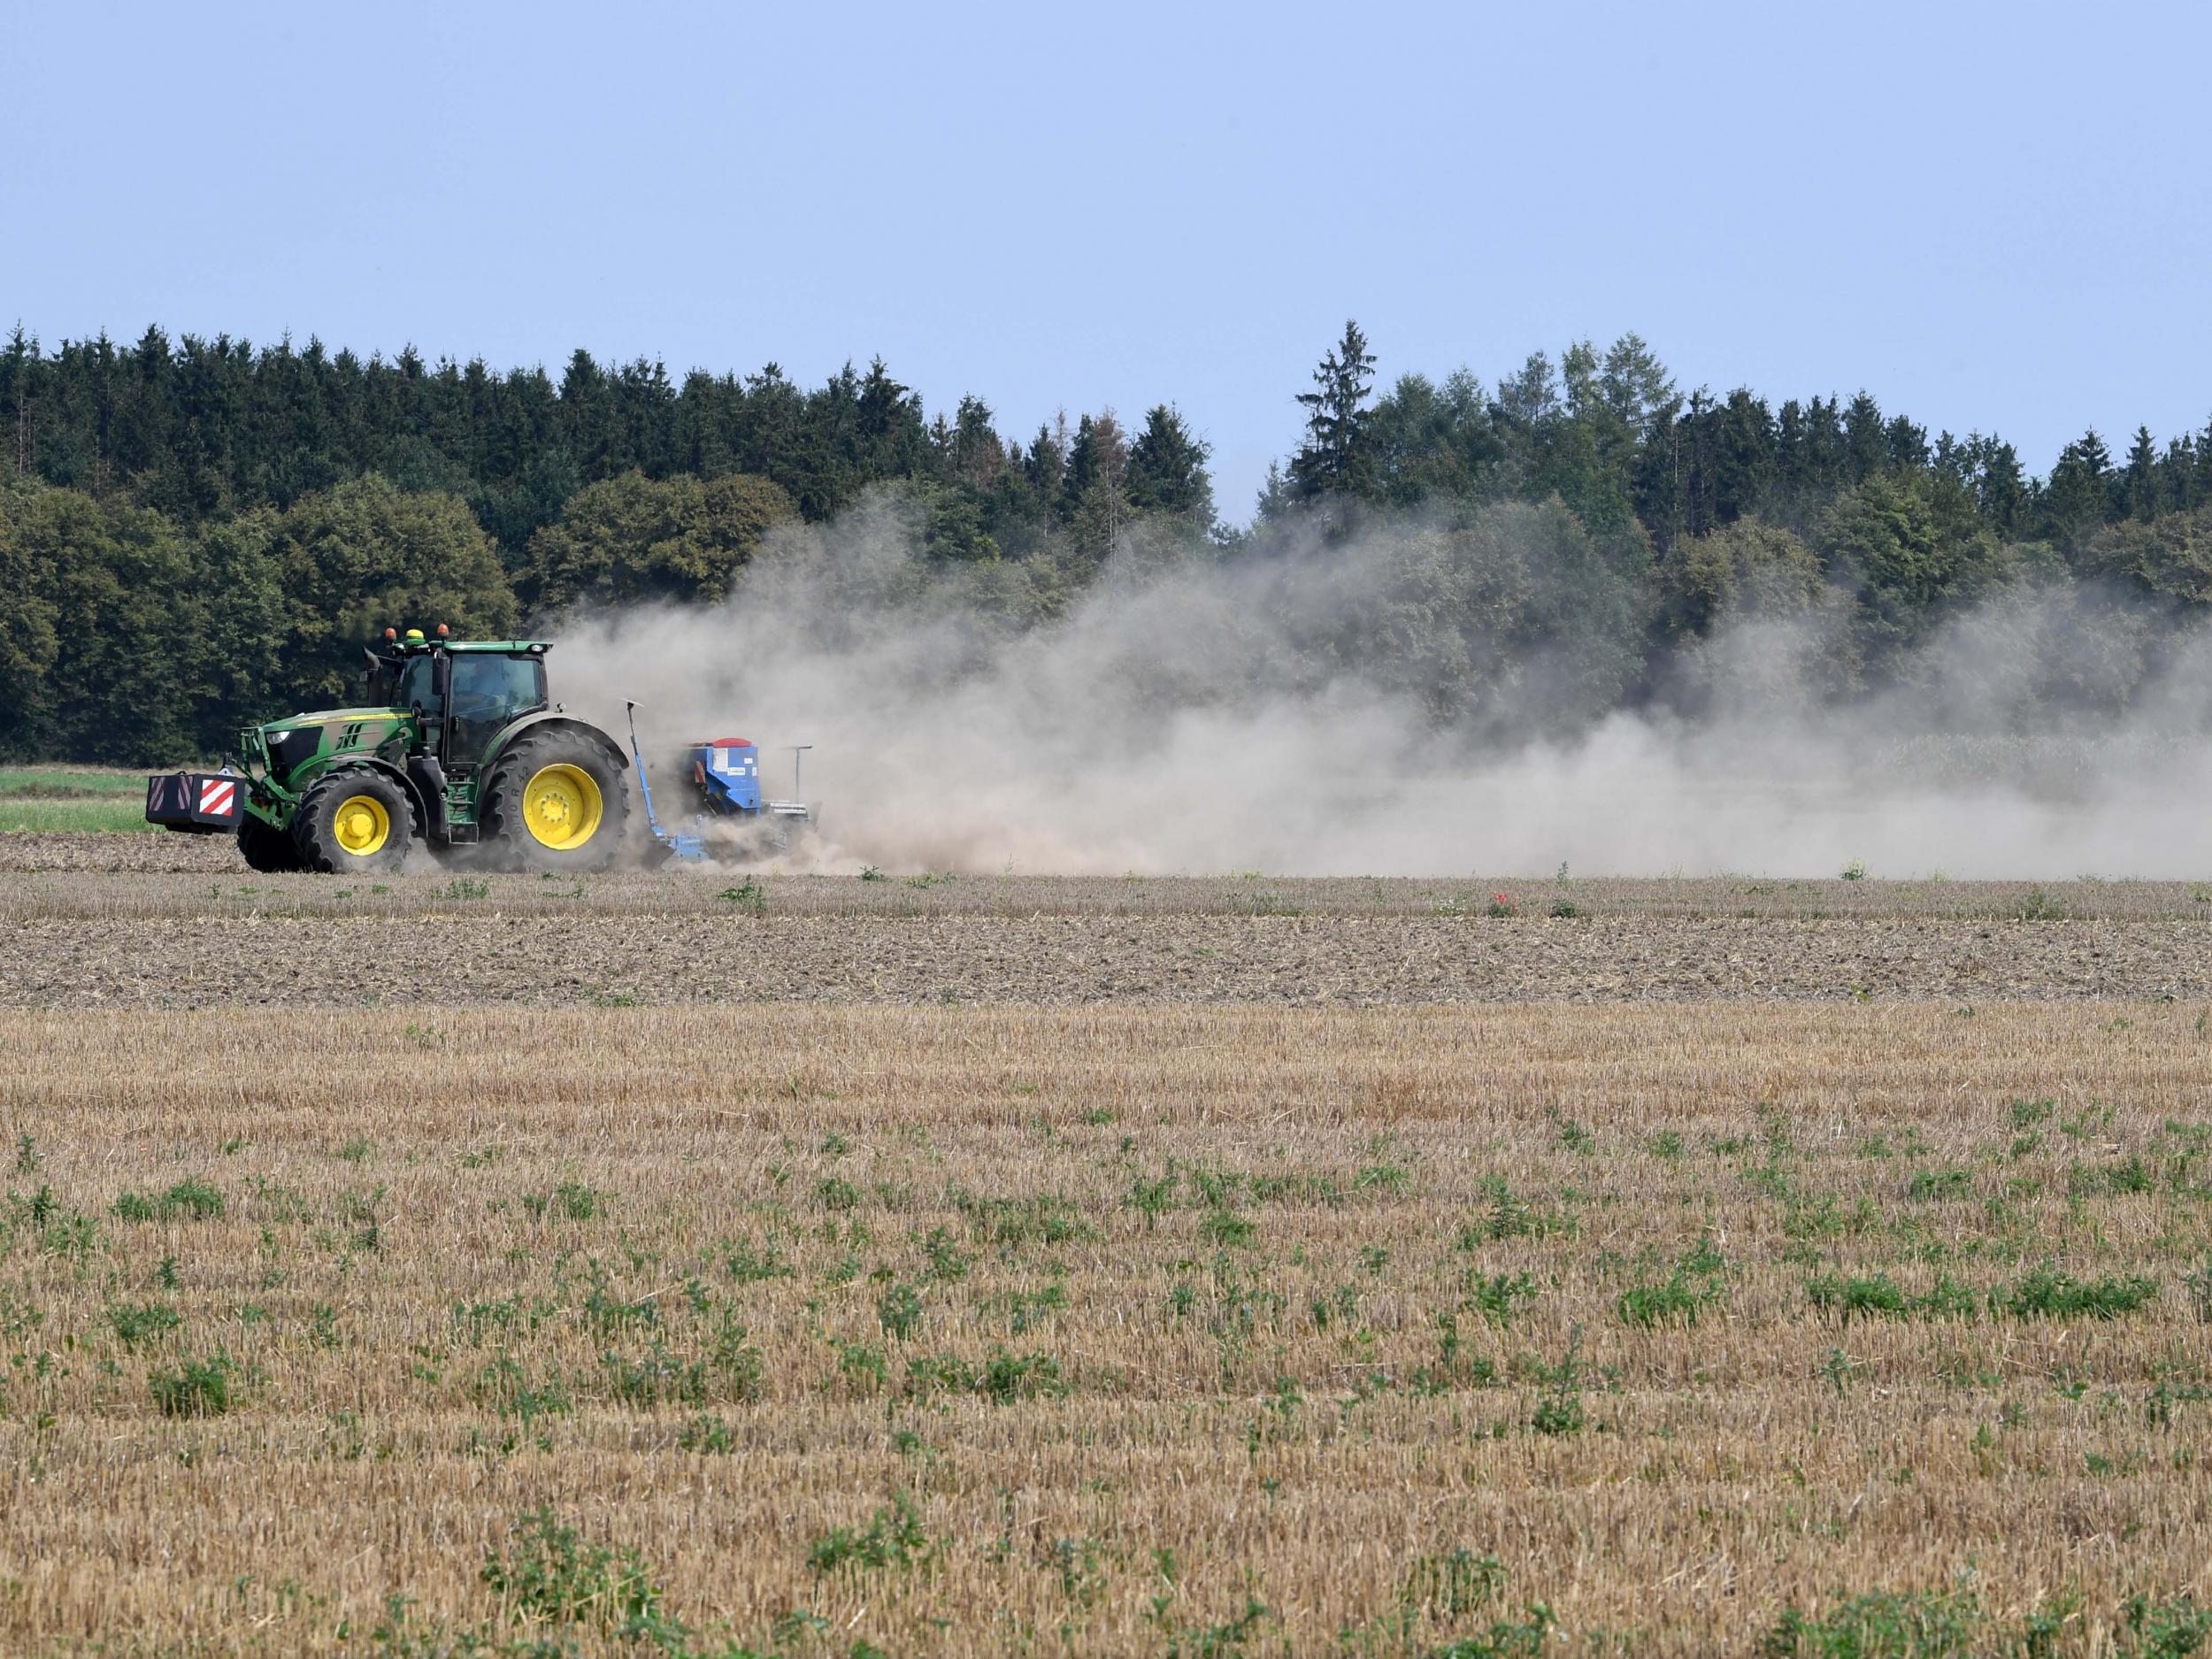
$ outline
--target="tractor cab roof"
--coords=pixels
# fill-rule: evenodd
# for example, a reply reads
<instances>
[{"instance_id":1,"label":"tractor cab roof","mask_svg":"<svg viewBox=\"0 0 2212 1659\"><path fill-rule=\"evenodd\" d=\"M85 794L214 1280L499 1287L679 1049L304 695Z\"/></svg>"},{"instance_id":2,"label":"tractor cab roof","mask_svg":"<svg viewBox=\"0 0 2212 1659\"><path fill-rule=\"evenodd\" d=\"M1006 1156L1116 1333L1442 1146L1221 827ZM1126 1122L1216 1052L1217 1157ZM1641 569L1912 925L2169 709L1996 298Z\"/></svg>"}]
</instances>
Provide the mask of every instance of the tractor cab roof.
<instances>
[{"instance_id":1,"label":"tractor cab roof","mask_svg":"<svg viewBox=\"0 0 2212 1659\"><path fill-rule=\"evenodd\" d=\"M419 630L411 630L403 637L388 631L386 638L379 643L386 652L408 655L440 650L458 653L518 655L541 655L550 649L551 641L541 640L460 641L443 638L425 638Z\"/></svg>"}]
</instances>

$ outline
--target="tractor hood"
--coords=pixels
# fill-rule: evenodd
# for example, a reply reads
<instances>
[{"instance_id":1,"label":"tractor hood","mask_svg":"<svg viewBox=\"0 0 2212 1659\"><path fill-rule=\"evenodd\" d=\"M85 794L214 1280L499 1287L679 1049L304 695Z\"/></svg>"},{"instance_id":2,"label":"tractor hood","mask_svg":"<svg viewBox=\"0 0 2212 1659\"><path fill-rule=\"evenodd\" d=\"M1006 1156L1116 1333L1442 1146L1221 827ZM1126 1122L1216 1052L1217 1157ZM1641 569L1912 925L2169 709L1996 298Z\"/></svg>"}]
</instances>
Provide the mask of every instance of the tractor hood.
<instances>
[{"instance_id":1,"label":"tractor hood","mask_svg":"<svg viewBox=\"0 0 2212 1659\"><path fill-rule=\"evenodd\" d=\"M280 782L295 777L310 764L325 757L374 755L411 724L411 712L389 708L352 708L305 712L250 728L244 733L250 758L257 751L266 759L268 776Z\"/></svg>"},{"instance_id":2,"label":"tractor hood","mask_svg":"<svg viewBox=\"0 0 2212 1659\"><path fill-rule=\"evenodd\" d=\"M266 733L272 734L311 726L319 726L335 722L401 718L403 711L386 708L352 708L300 713L265 724L259 728Z\"/></svg>"}]
</instances>

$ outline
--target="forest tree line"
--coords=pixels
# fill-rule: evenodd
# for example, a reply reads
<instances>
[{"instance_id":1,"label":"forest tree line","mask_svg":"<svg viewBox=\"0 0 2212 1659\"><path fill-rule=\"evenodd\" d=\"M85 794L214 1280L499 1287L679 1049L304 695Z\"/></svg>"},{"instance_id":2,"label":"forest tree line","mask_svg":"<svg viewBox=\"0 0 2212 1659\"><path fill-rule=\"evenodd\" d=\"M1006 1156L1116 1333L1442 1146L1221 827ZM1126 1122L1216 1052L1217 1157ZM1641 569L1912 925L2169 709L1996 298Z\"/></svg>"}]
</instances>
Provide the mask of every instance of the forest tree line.
<instances>
[{"instance_id":1,"label":"forest tree line","mask_svg":"<svg viewBox=\"0 0 2212 1659\"><path fill-rule=\"evenodd\" d=\"M2089 430L2037 476L1999 436L1929 432L1864 393L1773 403L1750 391L1685 393L1638 338L1541 353L1488 386L1466 371L1378 388L1365 337L1350 324L1296 396L1305 430L1242 526L1222 521L1202 439L1171 403L1127 425L1107 410L1009 435L978 396L934 415L879 361L802 388L773 365L743 378L572 357L561 373L380 357L149 332L132 346L100 338L45 349L18 327L0 364L0 755L136 764L221 754L245 721L349 697L357 645L389 621L444 620L464 635L503 634L578 605L720 600L779 522L828 523L871 492L892 492L926 567L979 574L995 626L1032 628L1065 614L1118 556L1141 567L1362 557L1387 546L1371 612L1311 650L1419 691L1440 719L1477 713L1517 658L1586 662L1571 711L1714 692L1710 643L1748 618L1815 625L1821 691L1845 697L1881 683L1904 653L1963 608L2001 593L2088 595L2132 618L2138 657L2158 627L2212 608L2212 427L2159 442L2140 427L2119 454ZM1466 664L1448 684L1393 662L1408 611ZM2093 694L2123 702L2150 665L2139 659L2102 677Z\"/></svg>"}]
</instances>

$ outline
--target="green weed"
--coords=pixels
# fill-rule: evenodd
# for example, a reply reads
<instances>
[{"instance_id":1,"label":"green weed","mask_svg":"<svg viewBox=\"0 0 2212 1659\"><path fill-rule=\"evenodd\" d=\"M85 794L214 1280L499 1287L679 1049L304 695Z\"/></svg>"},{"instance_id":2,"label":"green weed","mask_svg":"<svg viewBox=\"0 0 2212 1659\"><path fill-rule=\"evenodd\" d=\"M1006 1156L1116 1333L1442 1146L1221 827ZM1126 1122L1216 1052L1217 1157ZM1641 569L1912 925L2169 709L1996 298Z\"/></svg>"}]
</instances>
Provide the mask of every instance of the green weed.
<instances>
[{"instance_id":1,"label":"green weed","mask_svg":"<svg viewBox=\"0 0 2212 1659\"><path fill-rule=\"evenodd\" d=\"M740 1240L733 1248L726 1259L728 1272L740 1283L750 1283L793 1277L796 1271L785 1259L773 1240L757 1248L751 1240Z\"/></svg>"},{"instance_id":2,"label":"green weed","mask_svg":"<svg viewBox=\"0 0 2212 1659\"><path fill-rule=\"evenodd\" d=\"M164 1304L150 1303L138 1305L113 1305L107 1310L111 1328L127 1348L134 1348L181 1327L182 1318L176 1310Z\"/></svg>"},{"instance_id":3,"label":"green weed","mask_svg":"<svg viewBox=\"0 0 2212 1659\"><path fill-rule=\"evenodd\" d=\"M1581 1433L1588 1422L1582 1399L1583 1368L1578 1359L1578 1329L1566 1354L1555 1366L1539 1367L1539 1376L1544 1386L1531 1413L1530 1426L1535 1432L1549 1437L1567 1437Z\"/></svg>"},{"instance_id":4,"label":"green weed","mask_svg":"<svg viewBox=\"0 0 2212 1659\"><path fill-rule=\"evenodd\" d=\"M1199 1224L1200 1237L1224 1248L1240 1248L1250 1245L1256 1232L1255 1223L1228 1209L1220 1209L1213 1211Z\"/></svg>"},{"instance_id":5,"label":"green weed","mask_svg":"<svg viewBox=\"0 0 2212 1659\"><path fill-rule=\"evenodd\" d=\"M2109 1276L2092 1280L2079 1280L2045 1266L2028 1273L2008 1288L1990 1293L1989 1304L1993 1310L2019 1318L2089 1318L2107 1321L2138 1310L2157 1296L2157 1280L2149 1278Z\"/></svg>"},{"instance_id":6,"label":"green weed","mask_svg":"<svg viewBox=\"0 0 2212 1659\"><path fill-rule=\"evenodd\" d=\"M1761 1659L1943 1659L1984 1653L1981 1609L1970 1592L1924 1592L1866 1593L1837 1601L1816 1617L1788 1607L1765 1634L1757 1649Z\"/></svg>"},{"instance_id":7,"label":"green weed","mask_svg":"<svg viewBox=\"0 0 2212 1659\"><path fill-rule=\"evenodd\" d=\"M1970 1194L1972 1187L1972 1173L1966 1169L1918 1170L1912 1177L1908 1188L1908 1196L1913 1200L1924 1201L1962 1197Z\"/></svg>"},{"instance_id":8,"label":"green weed","mask_svg":"<svg viewBox=\"0 0 2212 1659\"><path fill-rule=\"evenodd\" d=\"M684 1360L672 1356L657 1338L643 1356L635 1359L613 1351L604 1352L600 1358L614 1397L634 1409L648 1409L671 1403L698 1405L709 1396L706 1366L698 1360Z\"/></svg>"},{"instance_id":9,"label":"green weed","mask_svg":"<svg viewBox=\"0 0 2212 1659\"><path fill-rule=\"evenodd\" d=\"M2185 1656L2212 1652L2212 1609L2200 1608L2188 1596L2162 1603L2139 1594L2123 1603L2122 1622L2126 1645L2118 1650L2124 1659L2181 1659Z\"/></svg>"},{"instance_id":10,"label":"green weed","mask_svg":"<svg viewBox=\"0 0 2212 1659\"><path fill-rule=\"evenodd\" d=\"M808 1564L817 1574L891 1568L905 1571L927 1561L932 1552L931 1541L910 1497L902 1491L887 1508L878 1509L864 1528L833 1528L815 1539L809 1547Z\"/></svg>"},{"instance_id":11,"label":"green weed","mask_svg":"<svg viewBox=\"0 0 2212 1659\"><path fill-rule=\"evenodd\" d=\"M1536 1294L1532 1276L1525 1271L1516 1275L1472 1271L1466 1276L1464 1307L1494 1325L1503 1325L1509 1321L1517 1306L1532 1302Z\"/></svg>"},{"instance_id":12,"label":"green weed","mask_svg":"<svg viewBox=\"0 0 2212 1659\"><path fill-rule=\"evenodd\" d=\"M737 1435L730 1425L718 1418L701 1415L688 1421L679 1433L677 1442L680 1450L701 1455L730 1455L737 1449Z\"/></svg>"},{"instance_id":13,"label":"green weed","mask_svg":"<svg viewBox=\"0 0 2212 1659\"><path fill-rule=\"evenodd\" d=\"M1856 1317L1903 1317L1910 1309L1906 1294L1884 1273L1863 1277L1823 1276L1809 1282L1806 1287L1808 1298L1815 1307L1836 1313L1845 1324Z\"/></svg>"},{"instance_id":14,"label":"green weed","mask_svg":"<svg viewBox=\"0 0 2212 1659\"><path fill-rule=\"evenodd\" d=\"M767 892L764 885L749 877L739 885L724 888L717 895L718 902L729 904L739 910L756 916L764 915L766 910Z\"/></svg>"},{"instance_id":15,"label":"green weed","mask_svg":"<svg viewBox=\"0 0 2212 1659\"><path fill-rule=\"evenodd\" d=\"M134 1222L218 1219L224 1216L227 1205L220 1191L196 1178L187 1178L158 1195L149 1196L126 1191L114 1202L113 1212L119 1219Z\"/></svg>"},{"instance_id":16,"label":"green weed","mask_svg":"<svg viewBox=\"0 0 2212 1659\"><path fill-rule=\"evenodd\" d=\"M1401 1605L1409 1612L1441 1623L1454 1624L1493 1601L1502 1592L1508 1573L1495 1555L1478 1555L1461 1547L1441 1555L1419 1555L1413 1559L1400 1593Z\"/></svg>"},{"instance_id":17,"label":"green weed","mask_svg":"<svg viewBox=\"0 0 2212 1659\"><path fill-rule=\"evenodd\" d=\"M910 1360L902 1389L906 1397L922 1402L941 1394L973 1394L1000 1404L1019 1400L1064 1396L1070 1390L1056 1358L1046 1354L1017 1354L995 1348L979 1367L950 1355L930 1356Z\"/></svg>"},{"instance_id":18,"label":"green weed","mask_svg":"<svg viewBox=\"0 0 2212 1659\"><path fill-rule=\"evenodd\" d=\"M199 1360L185 1360L173 1369L156 1371L149 1378L150 1390L156 1408L165 1416L178 1417L217 1417L227 1413L233 1402L232 1380L238 1369L226 1353L219 1349L213 1356Z\"/></svg>"},{"instance_id":19,"label":"green weed","mask_svg":"<svg viewBox=\"0 0 2212 1659\"><path fill-rule=\"evenodd\" d=\"M907 1340L915 1334L922 1322L924 1309L918 1292L912 1286L895 1283L878 1301L876 1310L880 1327L887 1337L895 1340Z\"/></svg>"},{"instance_id":20,"label":"green weed","mask_svg":"<svg viewBox=\"0 0 2212 1659\"><path fill-rule=\"evenodd\" d=\"M514 1529L507 1551L488 1553L480 1579L500 1598L504 1622L586 1625L620 1640L652 1639L673 1632L660 1613L661 1591L651 1579L636 1550L584 1541L574 1528L560 1523L549 1508L523 1515Z\"/></svg>"},{"instance_id":21,"label":"green weed","mask_svg":"<svg viewBox=\"0 0 2212 1659\"><path fill-rule=\"evenodd\" d=\"M501 1417L518 1419L527 1431L541 1417L568 1416L573 1409L566 1386L557 1371L540 1382L534 1382L512 1356L503 1355L480 1373L473 1386L477 1398L493 1407Z\"/></svg>"},{"instance_id":22,"label":"green weed","mask_svg":"<svg viewBox=\"0 0 2212 1659\"><path fill-rule=\"evenodd\" d=\"M1617 1301L1617 1312L1624 1323L1647 1329L1673 1324L1694 1325L1708 1294L1677 1277L1658 1285L1636 1286L1622 1294Z\"/></svg>"},{"instance_id":23,"label":"green weed","mask_svg":"<svg viewBox=\"0 0 2212 1659\"><path fill-rule=\"evenodd\" d=\"M1070 1200L1047 1194L1023 1199L984 1198L956 1190L950 1195L954 1208L964 1217L978 1241L1012 1247L1032 1242L1053 1245L1096 1238L1096 1233Z\"/></svg>"},{"instance_id":24,"label":"green weed","mask_svg":"<svg viewBox=\"0 0 2212 1659\"><path fill-rule=\"evenodd\" d=\"M605 1196L592 1187L571 1180L559 1183L549 1196L525 1194L522 1201L526 1210L534 1218L541 1219L549 1215L572 1221L587 1221L595 1218L605 1206Z\"/></svg>"},{"instance_id":25,"label":"green weed","mask_svg":"<svg viewBox=\"0 0 2212 1659\"><path fill-rule=\"evenodd\" d=\"M1269 1612L1264 1604L1256 1598L1248 1598L1244 1610L1235 1617L1215 1625L1177 1631L1171 1639L1166 1659L1230 1659L1244 1654L1246 1643L1256 1636Z\"/></svg>"}]
</instances>

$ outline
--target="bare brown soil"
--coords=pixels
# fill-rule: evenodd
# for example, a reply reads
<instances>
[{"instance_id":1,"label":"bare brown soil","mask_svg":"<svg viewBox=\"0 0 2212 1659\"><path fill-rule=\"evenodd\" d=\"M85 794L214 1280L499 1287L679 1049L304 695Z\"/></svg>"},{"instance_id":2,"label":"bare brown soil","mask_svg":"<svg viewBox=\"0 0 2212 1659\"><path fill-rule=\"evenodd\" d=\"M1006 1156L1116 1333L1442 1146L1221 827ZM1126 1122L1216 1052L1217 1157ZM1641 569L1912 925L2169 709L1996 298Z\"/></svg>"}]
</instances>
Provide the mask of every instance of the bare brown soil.
<instances>
[{"instance_id":1,"label":"bare brown soil","mask_svg":"<svg viewBox=\"0 0 2212 1659\"><path fill-rule=\"evenodd\" d=\"M0 873L11 876L33 873L226 873L246 869L231 838L163 833L43 832L0 833Z\"/></svg>"},{"instance_id":2,"label":"bare brown soil","mask_svg":"<svg viewBox=\"0 0 2212 1659\"><path fill-rule=\"evenodd\" d=\"M1299 1005L1528 1002L2171 999L2197 1004L2212 999L2212 930L2196 923L1712 920L1638 918L1559 921L1339 917L1245 918L1184 915L1134 918L1103 916L867 918L511 916L480 909L391 921L252 915L189 918L25 921L0 934L0 1005L34 1008L354 1005L422 1001L450 1005L819 1002L849 1003L1272 1003Z\"/></svg>"},{"instance_id":3,"label":"bare brown soil","mask_svg":"<svg viewBox=\"0 0 2212 1659\"><path fill-rule=\"evenodd\" d=\"M0 836L0 918L264 915L402 917L468 914L685 917L760 912L779 917L952 918L1056 916L1386 917L1486 920L1494 906L1524 918L1543 918L1563 906L1590 918L2019 920L2212 921L2212 881L2079 880L2062 882L1853 879L1728 875L1660 878L1463 875L1415 878L1310 878L1254 872L1179 877L1068 877L930 872L804 874L769 865L672 865L563 879L437 865L425 855L408 873L366 882L313 875L265 876L247 870L227 837L47 833Z\"/></svg>"},{"instance_id":4,"label":"bare brown soil","mask_svg":"<svg viewBox=\"0 0 2212 1659\"><path fill-rule=\"evenodd\" d=\"M688 869L564 879L439 871L375 880L69 869L78 854L127 866L142 837L32 837L4 849L32 864L0 888L0 1006L204 1007L229 1004L350 1005L400 1001L549 1005L786 1002L1059 1004L1277 1003L1293 1005L1628 1001L2212 999L2212 887L2177 883L1891 883L1838 880L1479 880L829 876Z\"/></svg>"}]
</instances>

